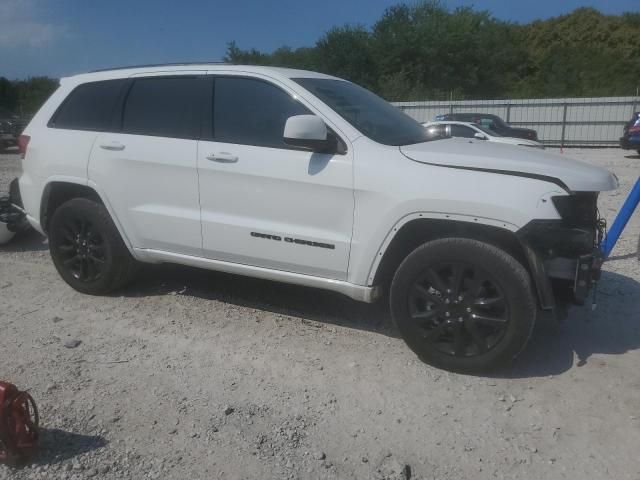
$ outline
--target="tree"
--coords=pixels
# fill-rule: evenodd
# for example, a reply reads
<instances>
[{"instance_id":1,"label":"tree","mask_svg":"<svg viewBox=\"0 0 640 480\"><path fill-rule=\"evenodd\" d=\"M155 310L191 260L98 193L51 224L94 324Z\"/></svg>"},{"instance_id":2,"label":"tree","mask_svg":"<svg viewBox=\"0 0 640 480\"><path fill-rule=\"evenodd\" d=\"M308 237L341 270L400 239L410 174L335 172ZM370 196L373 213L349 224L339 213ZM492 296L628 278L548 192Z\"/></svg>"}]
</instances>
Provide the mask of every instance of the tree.
<instances>
[{"instance_id":1,"label":"tree","mask_svg":"<svg viewBox=\"0 0 640 480\"><path fill-rule=\"evenodd\" d=\"M26 80L11 81L3 77L0 77L0 106L4 110L13 114L24 115L29 116L34 114L58 86L58 80L47 77L33 77Z\"/></svg>"},{"instance_id":2,"label":"tree","mask_svg":"<svg viewBox=\"0 0 640 480\"><path fill-rule=\"evenodd\" d=\"M369 88L375 89L377 85L377 69L376 60L372 46L372 39L370 33L360 26L345 26L331 29L315 45L315 54L314 58L318 71L332 74L352 81Z\"/></svg>"},{"instance_id":3,"label":"tree","mask_svg":"<svg viewBox=\"0 0 640 480\"><path fill-rule=\"evenodd\" d=\"M58 87L58 80L47 77L33 77L26 80L17 82L16 87L18 91L19 103L18 107L19 109L18 113L29 116L34 114L40 107Z\"/></svg>"},{"instance_id":4,"label":"tree","mask_svg":"<svg viewBox=\"0 0 640 480\"><path fill-rule=\"evenodd\" d=\"M363 85L391 100L421 100L431 98L448 98L452 93L457 98L495 98L531 96L626 95L635 93L640 69L640 13L628 13L618 16L607 16L591 8L581 8L567 15L522 25L497 20L488 12L466 7L450 10L439 0L425 0L410 4L403 3L388 8L371 28L349 25L332 28L319 39L313 47L294 49L282 47L268 54L255 49L241 50L232 41L225 58L231 62L285 66L309 69L342 77Z\"/></svg>"},{"instance_id":5,"label":"tree","mask_svg":"<svg viewBox=\"0 0 640 480\"><path fill-rule=\"evenodd\" d=\"M18 105L18 92L14 83L10 81L4 77L0 77L0 107L4 110L11 112L15 111Z\"/></svg>"}]
</instances>

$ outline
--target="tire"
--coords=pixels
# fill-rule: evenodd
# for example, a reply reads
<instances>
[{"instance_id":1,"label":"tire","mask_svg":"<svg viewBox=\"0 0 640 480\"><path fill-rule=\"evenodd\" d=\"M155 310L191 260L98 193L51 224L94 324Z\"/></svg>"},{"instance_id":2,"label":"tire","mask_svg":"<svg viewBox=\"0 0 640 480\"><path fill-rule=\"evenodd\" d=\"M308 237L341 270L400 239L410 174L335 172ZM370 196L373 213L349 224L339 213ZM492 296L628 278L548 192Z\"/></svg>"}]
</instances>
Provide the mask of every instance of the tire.
<instances>
[{"instance_id":1,"label":"tire","mask_svg":"<svg viewBox=\"0 0 640 480\"><path fill-rule=\"evenodd\" d=\"M49 227L49 240L50 252L55 266L61 277L74 289L85 294L96 295L107 294L123 287L132 280L137 269L137 263L130 254L108 212L102 204L85 198L75 198L64 203L54 211Z\"/></svg>"},{"instance_id":2,"label":"tire","mask_svg":"<svg viewBox=\"0 0 640 480\"><path fill-rule=\"evenodd\" d=\"M494 369L509 363L523 350L532 333L537 313L537 307L530 276L524 266L505 251L484 242L463 238L444 238L423 244L406 257L397 270L391 284L390 305L393 319L407 345L425 362L436 367L457 372L477 373Z\"/></svg>"}]
</instances>

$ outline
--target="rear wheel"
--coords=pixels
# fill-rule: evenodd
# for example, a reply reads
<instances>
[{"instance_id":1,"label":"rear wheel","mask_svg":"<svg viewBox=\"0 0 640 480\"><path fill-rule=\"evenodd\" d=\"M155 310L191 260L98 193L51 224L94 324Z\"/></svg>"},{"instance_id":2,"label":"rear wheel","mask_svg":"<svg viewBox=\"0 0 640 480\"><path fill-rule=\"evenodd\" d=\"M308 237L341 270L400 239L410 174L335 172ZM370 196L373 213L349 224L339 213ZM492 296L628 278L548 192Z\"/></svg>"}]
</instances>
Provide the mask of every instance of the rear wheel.
<instances>
[{"instance_id":1,"label":"rear wheel","mask_svg":"<svg viewBox=\"0 0 640 480\"><path fill-rule=\"evenodd\" d=\"M408 346L428 364L454 371L479 372L505 364L517 356L527 343L534 325L537 310L529 275L524 267L513 257L497 247L476 240L460 238L447 238L426 243L411 253L399 267L392 282L390 303L394 320Z\"/></svg>"},{"instance_id":2,"label":"rear wheel","mask_svg":"<svg viewBox=\"0 0 640 480\"><path fill-rule=\"evenodd\" d=\"M49 225L49 243L51 255L56 268L64 280L73 288L83 293L96 295L108 293L124 286L132 279L136 269L136 262L130 254L111 218L104 206L87 198L77 198L65 202L55 212Z\"/></svg>"}]
</instances>

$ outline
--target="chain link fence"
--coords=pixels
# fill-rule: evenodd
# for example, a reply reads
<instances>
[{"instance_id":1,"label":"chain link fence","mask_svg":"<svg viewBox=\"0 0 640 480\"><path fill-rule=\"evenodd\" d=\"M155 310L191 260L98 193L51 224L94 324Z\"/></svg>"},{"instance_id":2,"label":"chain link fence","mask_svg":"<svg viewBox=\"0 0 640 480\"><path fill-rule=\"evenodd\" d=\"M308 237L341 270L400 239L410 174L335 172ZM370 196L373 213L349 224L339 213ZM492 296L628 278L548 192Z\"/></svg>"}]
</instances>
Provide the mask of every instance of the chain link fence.
<instances>
[{"instance_id":1,"label":"chain link fence","mask_svg":"<svg viewBox=\"0 0 640 480\"><path fill-rule=\"evenodd\" d=\"M498 115L511 125L517 127L531 128L537 130L539 138L545 145L567 147L601 147L618 145L623 127L640 107L640 97L601 97L596 98L525 99L503 100L422 101L416 102L394 102L394 104L419 122L433 121L436 115L450 113L481 113Z\"/></svg>"}]
</instances>

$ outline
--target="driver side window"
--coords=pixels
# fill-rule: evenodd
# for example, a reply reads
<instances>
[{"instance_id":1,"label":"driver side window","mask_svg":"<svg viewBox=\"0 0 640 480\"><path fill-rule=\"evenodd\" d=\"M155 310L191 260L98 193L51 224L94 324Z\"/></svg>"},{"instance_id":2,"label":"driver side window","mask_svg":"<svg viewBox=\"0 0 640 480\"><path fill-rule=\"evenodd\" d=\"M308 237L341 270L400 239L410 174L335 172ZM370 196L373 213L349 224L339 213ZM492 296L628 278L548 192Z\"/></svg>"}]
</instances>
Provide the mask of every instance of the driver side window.
<instances>
[{"instance_id":1,"label":"driver side window","mask_svg":"<svg viewBox=\"0 0 640 480\"><path fill-rule=\"evenodd\" d=\"M283 141L284 127L287 119L292 116L312 113L289 94L277 87L262 80L238 77L219 77L215 79L214 90L213 140L219 142L250 145L277 148L292 148Z\"/></svg>"}]
</instances>

